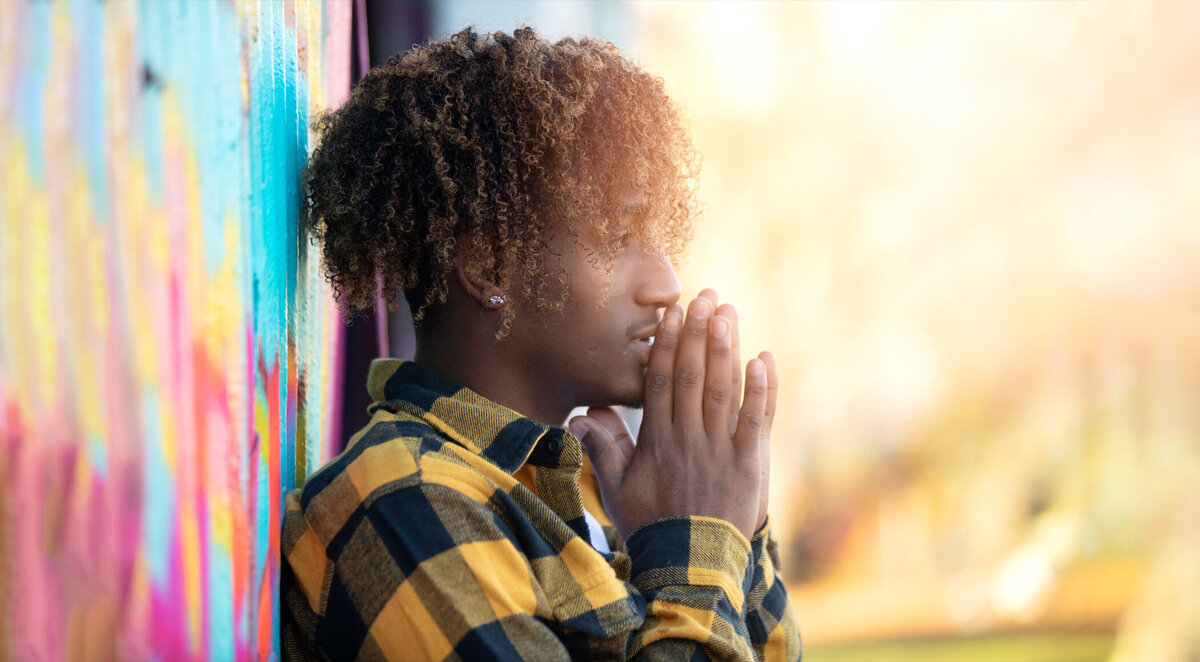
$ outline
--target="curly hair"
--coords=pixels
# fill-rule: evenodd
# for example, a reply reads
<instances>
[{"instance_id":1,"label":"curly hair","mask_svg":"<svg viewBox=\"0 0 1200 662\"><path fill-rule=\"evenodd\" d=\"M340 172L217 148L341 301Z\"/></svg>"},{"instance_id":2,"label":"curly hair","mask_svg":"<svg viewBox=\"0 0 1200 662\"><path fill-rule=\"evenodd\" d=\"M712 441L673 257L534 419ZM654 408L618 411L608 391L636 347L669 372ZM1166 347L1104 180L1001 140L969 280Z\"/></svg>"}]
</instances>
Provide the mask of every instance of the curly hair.
<instances>
[{"instance_id":1,"label":"curly hair","mask_svg":"<svg viewBox=\"0 0 1200 662\"><path fill-rule=\"evenodd\" d=\"M587 256L595 268L605 270L605 296L612 288L612 260L622 235L654 247L677 265L692 234L699 159L661 82L620 55L614 45L588 38L548 42L527 28L481 36L470 27L443 41L430 42L394 56L372 70L355 86L347 103L313 121L318 141L304 171L303 227L322 247L326 277L348 316L373 306L379 290L394 312L398 293L405 292L418 324L429 309L445 302L459 242L471 241L473 273L493 279L510 300L503 305L498 338L506 334L513 320L512 295L518 294L541 310L560 310L567 293L565 270L546 258L548 237L564 228L581 247L581 231L600 240ZM645 194L645 203L632 227L622 226L622 187Z\"/></svg>"}]
</instances>

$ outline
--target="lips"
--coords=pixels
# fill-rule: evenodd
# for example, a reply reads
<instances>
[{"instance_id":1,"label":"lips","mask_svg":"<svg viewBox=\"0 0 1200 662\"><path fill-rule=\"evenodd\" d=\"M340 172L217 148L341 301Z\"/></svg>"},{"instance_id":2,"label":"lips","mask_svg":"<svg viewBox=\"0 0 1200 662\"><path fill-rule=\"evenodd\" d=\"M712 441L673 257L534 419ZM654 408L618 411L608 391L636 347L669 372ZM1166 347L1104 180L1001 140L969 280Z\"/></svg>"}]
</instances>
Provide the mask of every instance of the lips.
<instances>
[{"instance_id":1,"label":"lips","mask_svg":"<svg viewBox=\"0 0 1200 662\"><path fill-rule=\"evenodd\" d=\"M658 322L644 327L632 334L632 340L639 342L645 342L652 345L654 335L658 329Z\"/></svg>"},{"instance_id":2,"label":"lips","mask_svg":"<svg viewBox=\"0 0 1200 662\"><path fill-rule=\"evenodd\" d=\"M649 362L650 351L658 325L655 324L651 326L647 326L632 334L632 344L636 353L644 366Z\"/></svg>"}]
</instances>

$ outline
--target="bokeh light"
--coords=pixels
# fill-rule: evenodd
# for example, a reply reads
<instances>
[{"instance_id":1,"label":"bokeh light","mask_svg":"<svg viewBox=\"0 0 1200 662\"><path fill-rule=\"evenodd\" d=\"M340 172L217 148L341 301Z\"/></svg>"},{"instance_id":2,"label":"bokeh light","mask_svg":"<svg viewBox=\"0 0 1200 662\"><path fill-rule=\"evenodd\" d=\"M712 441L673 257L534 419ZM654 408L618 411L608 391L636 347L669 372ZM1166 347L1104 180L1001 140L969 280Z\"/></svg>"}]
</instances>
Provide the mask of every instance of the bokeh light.
<instances>
[{"instance_id":1,"label":"bokeh light","mask_svg":"<svg viewBox=\"0 0 1200 662\"><path fill-rule=\"evenodd\" d=\"M740 307L746 349L772 348L783 376L771 482L775 528L781 535L804 637L818 659L834 659L845 642L972 635L977 659L1195 660L1200 655L1200 4L1143 1L634 3L627 50L658 75L689 116L696 145L704 154L701 194L708 210L681 276L687 295L711 285ZM1069 632L1098 643L1086 653L1061 642L1036 653L1034 644L992 647L1008 657L986 657L985 633Z\"/></svg>"}]
</instances>

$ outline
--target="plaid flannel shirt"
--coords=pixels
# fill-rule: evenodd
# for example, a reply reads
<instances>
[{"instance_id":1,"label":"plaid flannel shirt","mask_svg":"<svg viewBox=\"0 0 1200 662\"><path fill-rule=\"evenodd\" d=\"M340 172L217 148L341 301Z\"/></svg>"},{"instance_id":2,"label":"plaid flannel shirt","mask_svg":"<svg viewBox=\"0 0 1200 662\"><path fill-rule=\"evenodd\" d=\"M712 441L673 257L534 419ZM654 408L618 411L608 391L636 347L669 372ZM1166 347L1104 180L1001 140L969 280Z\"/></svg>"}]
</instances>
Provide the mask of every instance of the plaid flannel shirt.
<instances>
[{"instance_id":1,"label":"plaid flannel shirt","mask_svg":"<svg viewBox=\"0 0 1200 662\"><path fill-rule=\"evenodd\" d=\"M343 453L288 496L283 528L282 629L284 658L401 660L562 659L800 659L800 640L784 587L776 575L777 555L765 529L749 542L727 522L703 517L676 517L641 526L624 544L605 516L579 441L563 428L541 425L411 362L380 360L371 365L368 387L375 402L369 424L353 437ZM601 520L612 552L604 555L591 547L584 505Z\"/></svg>"}]
</instances>

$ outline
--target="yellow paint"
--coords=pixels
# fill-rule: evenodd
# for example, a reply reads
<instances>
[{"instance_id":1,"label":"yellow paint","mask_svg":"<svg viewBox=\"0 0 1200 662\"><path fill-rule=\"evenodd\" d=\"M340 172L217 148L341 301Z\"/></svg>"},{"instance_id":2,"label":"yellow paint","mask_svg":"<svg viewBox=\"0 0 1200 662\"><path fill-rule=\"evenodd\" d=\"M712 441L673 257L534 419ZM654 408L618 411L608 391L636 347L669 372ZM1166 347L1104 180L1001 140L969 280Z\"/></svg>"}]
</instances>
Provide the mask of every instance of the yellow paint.
<instances>
[{"instance_id":1,"label":"yellow paint","mask_svg":"<svg viewBox=\"0 0 1200 662\"><path fill-rule=\"evenodd\" d=\"M27 149L23 140L15 139L6 153L0 155L2 166L0 177L4 190L28 192L29 194L1 196L0 230L3 234L0 247L3 252L0 262L0 295L3 299L4 318L0 320L0 367L5 377L16 385L7 392L15 399L23 420L30 419L31 397L29 378L31 354L27 345L28 334L22 328L26 322L24 314L28 292L24 285L24 277L29 271L26 261L29 255L27 234L29 230L29 202L33 192Z\"/></svg>"},{"instance_id":2,"label":"yellow paint","mask_svg":"<svg viewBox=\"0 0 1200 662\"><path fill-rule=\"evenodd\" d=\"M298 30L304 29L308 46L308 67L307 76L309 108L309 117L316 117L325 107L325 94L323 70L323 50L324 46L321 36L323 28L323 14L319 6L315 3L309 3L303 19L299 21ZM310 148L315 144L316 134L311 128L310 122L308 137L308 141Z\"/></svg>"},{"instance_id":3,"label":"yellow paint","mask_svg":"<svg viewBox=\"0 0 1200 662\"><path fill-rule=\"evenodd\" d=\"M135 3L117 2L107 2L102 4L104 13L103 32L105 37L104 60L104 70L112 73L104 78L105 99L109 100L106 108L110 140L109 149L112 163L124 164L129 162L127 149L119 149L118 145L129 142L128 137L132 131L133 105L129 101L133 96L137 78L132 51L137 42L134 36L133 26L136 7ZM119 173L113 172L113 181L117 180Z\"/></svg>"},{"instance_id":4,"label":"yellow paint","mask_svg":"<svg viewBox=\"0 0 1200 662\"><path fill-rule=\"evenodd\" d=\"M197 312L197 338L208 358L219 365L227 366L232 354L241 353L240 322L244 314L242 297L239 291L236 269L241 254L237 217L231 213L226 215L223 224L223 254L225 258L214 277L204 288L205 295L203 305Z\"/></svg>"},{"instance_id":5,"label":"yellow paint","mask_svg":"<svg viewBox=\"0 0 1200 662\"><path fill-rule=\"evenodd\" d=\"M161 389L155 389L154 396L159 400L158 407L162 429L162 437L158 441L161 445L164 462L173 475L177 475L179 464L179 445L180 437L178 427L176 408Z\"/></svg>"},{"instance_id":6,"label":"yellow paint","mask_svg":"<svg viewBox=\"0 0 1200 662\"><path fill-rule=\"evenodd\" d=\"M220 556L228 554L232 548L233 523L231 499L227 489L223 487L218 490L210 490L209 494L211 510L211 532L210 537L213 547L211 554Z\"/></svg>"},{"instance_id":7,"label":"yellow paint","mask_svg":"<svg viewBox=\"0 0 1200 662\"><path fill-rule=\"evenodd\" d=\"M23 308L19 308L27 317L29 338L27 345L31 350L32 365L27 384L33 394L33 409L35 413L55 406L55 395L59 393L57 343L60 325L56 323L51 310L51 302L55 295L51 287L51 268L62 268L51 261L51 219L49 202L43 189L31 190L29 214L27 218L26 271L20 275L19 282L24 284L27 293Z\"/></svg>"},{"instance_id":8,"label":"yellow paint","mask_svg":"<svg viewBox=\"0 0 1200 662\"><path fill-rule=\"evenodd\" d=\"M151 274L146 264L155 247L164 243L165 221L161 212L152 205L148 171L144 160L138 156L130 160L128 171L128 183L123 195L126 213L122 220L126 227L122 234L121 257L124 261L124 279L122 292L130 294L128 312L132 323L128 326L129 340L128 347L132 350L135 373L139 381L149 382L154 380L158 372L157 344L154 340L153 331L161 321L152 317L145 287ZM160 270L154 277L162 278Z\"/></svg>"},{"instance_id":9,"label":"yellow paint","mask_svg":"<svg viewBox=\"0 0 1200 662\"><path fill-rule=\"evenodd\" d=\"M186 493L181 500L181 512L184 516L179 519L182 562L184 592L187 608L187 621L189 640L193 651L198 650L201 633L202 606L201 601L200 539L194 501Z\"/></svg>"},{"instance_id":10,"label":"yellow paint","mask_svg":"<svg viewBox=\"0 0 1200 662\"><path fill-rule=\"evenodd\" d=\"M70 384L78 417L76 421L85 438L103 435L105 428L102 403L104 392L98 372L104 358L95 354L95 349L105 347L107 338L105 334L107 316L100 313L97 308L105 308L108 297L103 250L107 244L103 230L97 227L93 213L94 201L86 171L77 160L66 176L67 192L65 227L60 240L66 246L65 261L79 271L66 279L65 306L60 307L58 316L63 322L60 326L68 336L64 338L63 350L72 372Z\"/></svg>"}]
</instances>

